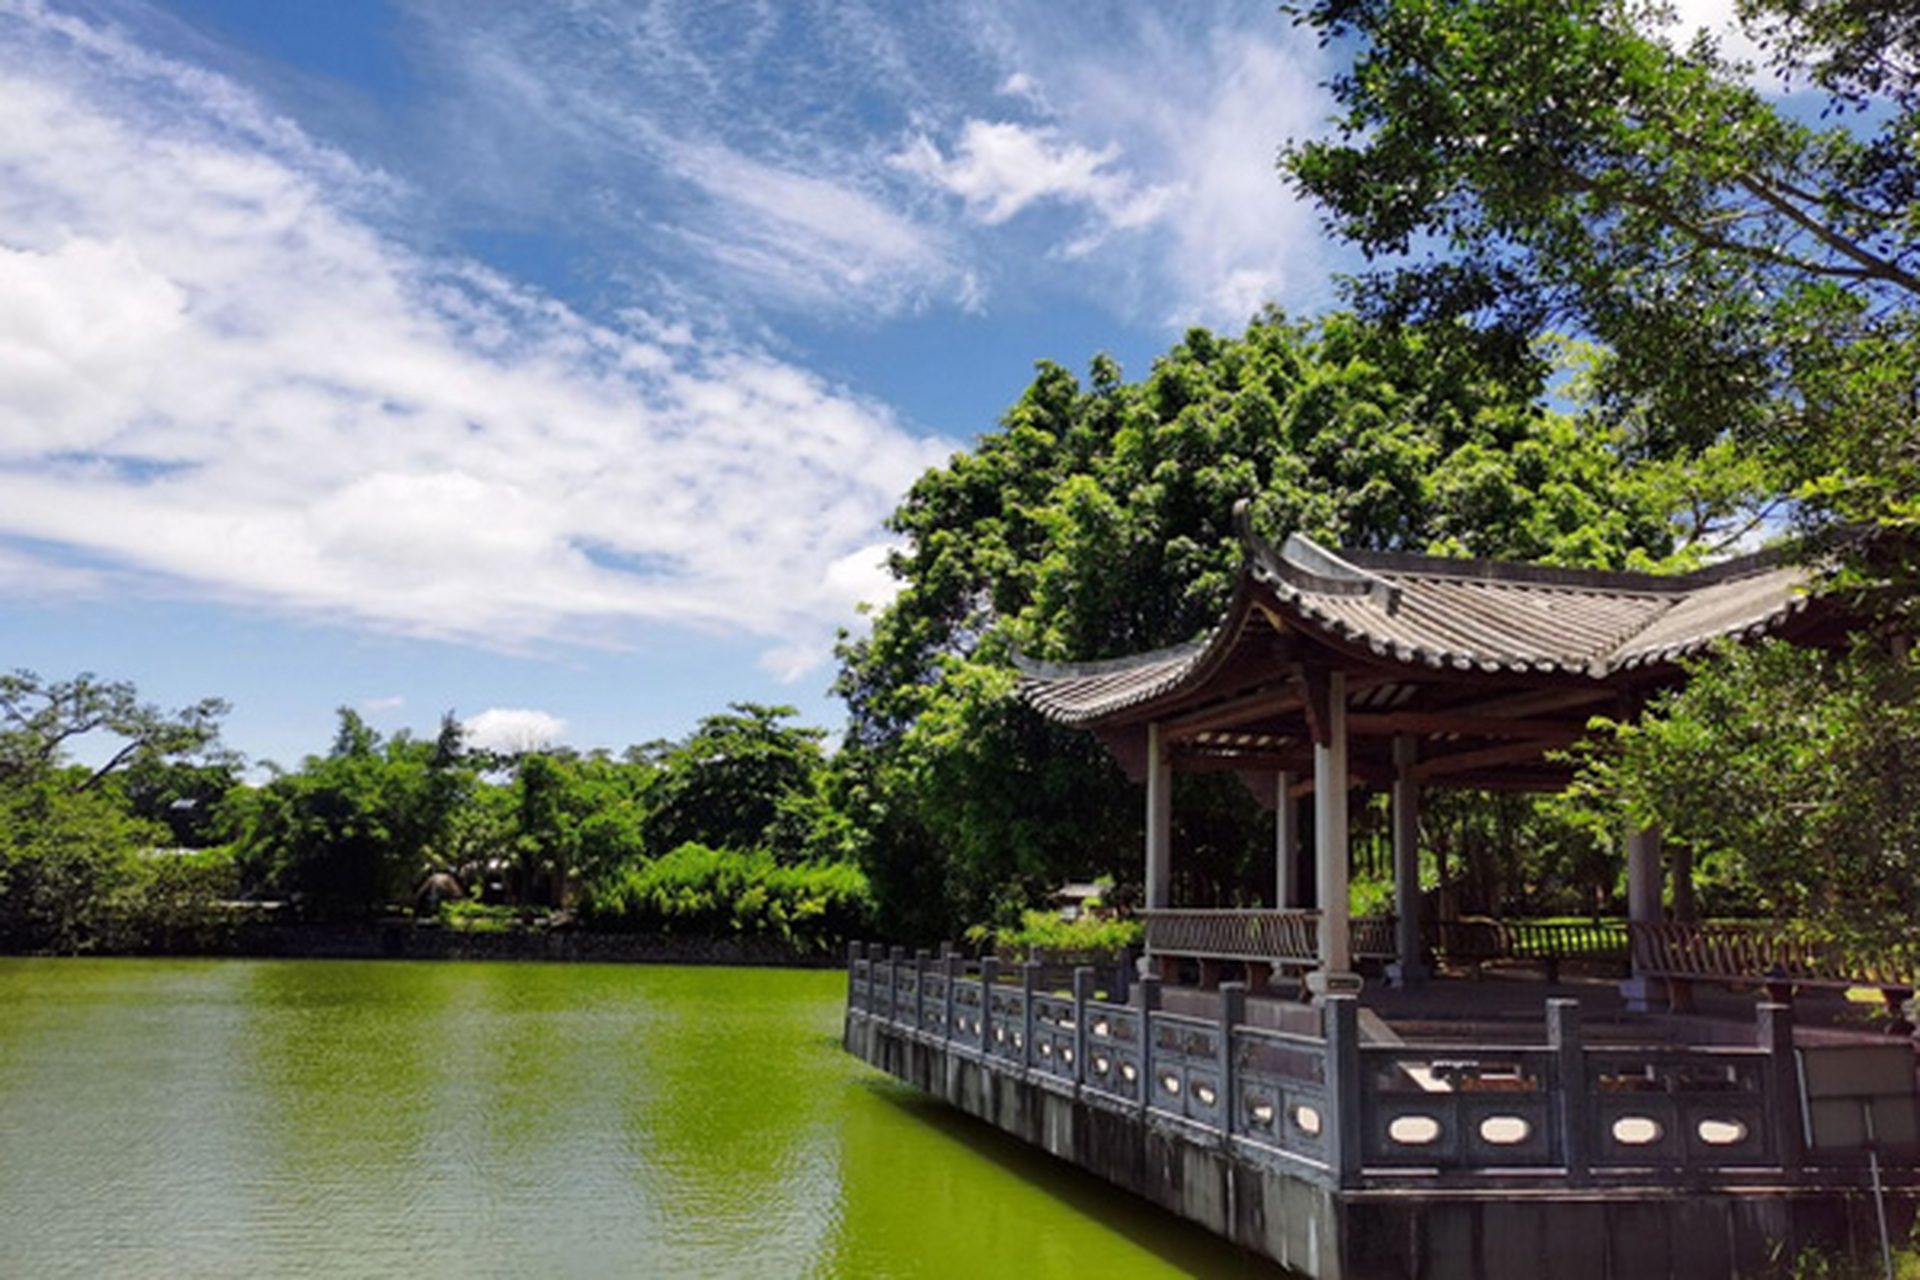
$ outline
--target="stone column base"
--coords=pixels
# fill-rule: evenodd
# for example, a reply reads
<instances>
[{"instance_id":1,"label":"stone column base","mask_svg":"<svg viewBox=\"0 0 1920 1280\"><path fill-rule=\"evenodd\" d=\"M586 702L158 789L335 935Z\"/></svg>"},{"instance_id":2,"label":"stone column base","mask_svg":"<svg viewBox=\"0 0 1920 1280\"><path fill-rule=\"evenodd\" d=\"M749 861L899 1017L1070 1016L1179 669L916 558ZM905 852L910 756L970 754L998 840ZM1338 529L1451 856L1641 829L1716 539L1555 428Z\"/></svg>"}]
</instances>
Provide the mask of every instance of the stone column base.
<instances>
[{"instance_id":1,"label":"stone column base","mask_svg":"<svg viewBox=\"0 0 1920 1280\"><path fill-rule=\"evenodd\" d=\"M1667 984L1664 980L1635 974L1620 984L1620 991L1629 1012L1644 1013L1665 1010L1668 998Z\"/></svg>"},{"instance_id":2,"label":"stone column base","mask_svg":"<svg viewBox=\"0 0 1920 1280\"><path fill-rule=\"evenodd\" d=\"M1305 985L1316 1003L1331 995L1346 995L1357 996L1363 988L1365 982L1360 975L1351 972L1315 970L1306 974Z\"/></svg>"}]
</instances>

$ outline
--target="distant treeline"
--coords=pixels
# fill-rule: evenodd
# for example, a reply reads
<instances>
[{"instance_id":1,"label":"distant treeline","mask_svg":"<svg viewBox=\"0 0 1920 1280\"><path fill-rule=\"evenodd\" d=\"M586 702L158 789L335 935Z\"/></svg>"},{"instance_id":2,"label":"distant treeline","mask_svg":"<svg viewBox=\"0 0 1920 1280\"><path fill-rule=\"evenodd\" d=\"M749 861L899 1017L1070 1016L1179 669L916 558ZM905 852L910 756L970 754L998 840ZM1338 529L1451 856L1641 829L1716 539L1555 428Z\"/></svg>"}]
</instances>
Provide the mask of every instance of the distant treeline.
<instances>
[{"instance_id":1,"label":"distant treeline","mask_svg":"<svg viewBox=\"0 0 1920 1280\"><path fill-rule=\"evenodd\" d=\"M851 861L827 794L830 771L820 731L791 725L792 709L744 704L705 719L687 739L635 747L618 757L558 750L507 754L470 750L451 715L434 739L381 735L344 708L332 746L256 785L241 780L241 761L218 748L218 701L171 713L140 702L132 686L84 676L54 683L17 671L0 688L9 727L0 732L0 938L8 949L59 952L210 946L236 918L267 915L244 905L274 903L273 919L350 920L397 908L473 930L573 921L598 930L722 937L744 934L777 939L801 952L821 951L874 928L865 873ZM98 769L63 763L63 744L88 732L115 736L124 748Z\"/></svg>"}]
</instances>

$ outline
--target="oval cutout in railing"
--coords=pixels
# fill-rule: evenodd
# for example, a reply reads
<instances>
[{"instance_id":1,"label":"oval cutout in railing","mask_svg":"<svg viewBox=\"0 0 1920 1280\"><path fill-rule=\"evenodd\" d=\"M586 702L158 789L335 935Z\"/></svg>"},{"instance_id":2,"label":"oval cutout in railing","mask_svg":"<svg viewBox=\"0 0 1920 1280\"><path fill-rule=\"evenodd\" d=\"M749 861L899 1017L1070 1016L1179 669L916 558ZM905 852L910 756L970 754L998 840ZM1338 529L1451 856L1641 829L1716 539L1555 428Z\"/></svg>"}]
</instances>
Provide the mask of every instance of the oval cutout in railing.
<instances>
[{"instance_id":1,"label":"oval cutout in railing","mask_svg":"<svg viewBox=\"0 0 1920 1280\"><path fill-rule=\"evenodd\" d=\"M1021 1033L1015 1032L1011 1037L1011 1047L1013 1051L1018 1052L1022 1050L1024 1046L1024 1039Z\"/></svg>"},{"instance_id":2,"label":"oval cutout in railing","mask_svg":"<svg viewBox=\"0 0 1920 1280\"><path fill-rule=\"evenodd\" d=\"M1611 1126L1611 1135L1616 1142L1628 1146L1645 1146L1658 1142L1663 1135L1664 1130L1659 1121L1651 1117L1628 1115L1617 1118Z\"/></svg>"},{"instance_id":3,"label":"oval cutout in railing","mask_svg":"<svg viewBox=\"0 0 1920 1280\"><path fill-rule=\"evenodd\" d=\"M1720 1146L1736 1145L1746 1140L1750 1131L1745 1123L1737 1119L1719 1118L1707 1118L1698 1123L1697 1132L1701 1141L1709 1145Z\"/></svg>"},{"instance_id":4,"label":"oval cutout in railing","mask_svg":"<svg viewBox=\"0 0 1920 1280\"><path fill-rule=\"evenodd\" d=\"M994 1036L995 1042L1005 1044L1007 1037L1006 1028L996 1026Z\"/></svg>"},{"instance_id":5,"label":"oval cutout in railing","mask_svg":"<svg viewBox=\"0 0 1920 1280\"><path fill-rule=\"evenodd\" d=\"M1052 1043L1047 1041L1042 1041L1038 1047L1040 1053L1043 1058L1052 1058L1054 1050Z\"/></svg>"},{"instance_id":6,"label":"oval cutout in railing","mask_svg":"<svg viewBox=\"0 0 1920 1280\"><path fill-rule=\"evenodd\" d=\"M1121 1066L1121 1074L1123 1079L1126 1083L1131 1084L1137 1080L1138 1074L1137 1070L1133 1064L1124 1062Z\"/></svg>"},{"instance_id":7,"label":"oval cutout in railing","mask_svg":"<svg viewBox=\"0 0 1920 1280\"><path fill-rule=\"evenodd\" d=\"M1387 1132L1390 1139L1399 1145L1420 1146L1432 1144L1441 1134L1441 1123L1433 1116L1421 1114L1407 1114L1395 1117L1389 1124Z\"/></svg>"},{"instance_id":8,"label":"oval cutout in railing","mask_svg":"<svg viewBox=\"0 0 1920 1280\"><path fill-rule=\"evenodd\" d=\"M1496 1115L1483 1118L1479 1126L1479 1137L1487 1143L1500 1146L1515 1145L1525 1142L1533 1132L1533 1125L1524 1117L1512 1115Z\"/></svg>"},{"instance_id":9,"label":"oval cutout in railing","mask_svg":"<svg viewBox=\"0 0 1920 1280\"><path fill-rule=\"evenodd\" d=\"M1060 1055L1063 1063L1068 1066L1072 1066L1074 1061L1074 1050L1070 1047L1063 1047Z\"/></svg>"},{"instance_id":10,"label":"oval cutout in railing","mask_svg":"<svg viewBox=\"0 0 1920 1280\"><path fill-rule=\"evenodd\" d=\"M1323 1126L1322 1116L1318 1109L1308 1104L1295 1104L1290 1111L1292 1122L1299 1131L1309 1137L1316 1137L1321 1134Z\"/></svg>"},{"instance_id":11,"label":"oval cutout in railing","mask_svg":"<svg viewBox=\"0 0 1920 1280\"><path fill-rule=\"evenodd\" d=\"M1091 1061L1091 1065L1098 1076L1104 1077L1108 1075L1111 1069L1111 1061L1106 1055L1096 1054Z\"/></svg>"},{"instance_id":12,"label":"oval cutout in railing","mask_svg":"<svg viewBox=\"0 0 1920 1280\"><path fill-rule=\"evenodd\" d=\"M1162 1089L1169 1094L1177 1096L1181 1092L1182 1082L1178 1076L1170 1072L1162 1075L1159 1081Z\"/></svg>"},{"instance_id":13,"label":"oval cutout in railing","mask_svg":"<svg viewBox=\"0 0 1920 1280\"><path fill-rule=\"evenodd\" d=\"M1110 1024L1105 1018L1094 1021L1090 1028L1091 1034L1100 1037L1107 1037L1110 1033Z\"/></svg>"},{"instance_id":14,"label":"oval cutout in railing","mask_svg":"<svg viewBox=\"0 0 1920 1280\"><path fill-rule=\"evenodd\" d=\"M1197 1084L1193 1091L1194 1097L1204 1106L1211 1108L1217 1103L1217 1093L1211 1086L1204 1084Z\"/></svg>"},{"instance_id":15,"label":"oval cutout in railing","mask_svg":"<svg viewBox=\"0 0 1920 1280\"><path fill-rule=\"evenodd\" d=\"M1260 1128L1270 1128L1275 1118L1275 1108L1271 1103L1263 1101L1256 1101L1249 1099L1247 1105L1247 1112L1250 1122Z\"/></svg>"}]
</instances>

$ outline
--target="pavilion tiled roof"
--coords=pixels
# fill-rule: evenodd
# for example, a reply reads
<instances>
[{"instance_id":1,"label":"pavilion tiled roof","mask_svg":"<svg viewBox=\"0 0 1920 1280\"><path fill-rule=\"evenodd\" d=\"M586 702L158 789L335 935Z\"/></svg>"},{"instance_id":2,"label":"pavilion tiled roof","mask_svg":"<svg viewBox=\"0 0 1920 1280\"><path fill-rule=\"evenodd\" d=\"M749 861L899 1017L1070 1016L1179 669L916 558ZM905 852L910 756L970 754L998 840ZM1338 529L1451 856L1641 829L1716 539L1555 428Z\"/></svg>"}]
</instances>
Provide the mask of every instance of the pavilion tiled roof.
<instances>
[{"instance_id":1,"label":"pavilion tiled roof","mask_svg":"<svg viewBox=\"0 0 1920 1280\"><path fill-rule=\"evenodd\" d=\"M1675 663L1723 638L1765 635L1808 607L1813 573L1762 552L1680 576L1614 572L1376 552L1331 552L1297 534L1278 552L1248 533L1246 561L1226 619L1209 634L1187 645L1111 662L1065 666L1026 664L1022 695L1045 716L1065 724L1092 724L1188 688L1229 657L1260 612L1284 627L1413 671L1555 675L1604 681L1617 674Z\"/></svg>"}]
</instances>

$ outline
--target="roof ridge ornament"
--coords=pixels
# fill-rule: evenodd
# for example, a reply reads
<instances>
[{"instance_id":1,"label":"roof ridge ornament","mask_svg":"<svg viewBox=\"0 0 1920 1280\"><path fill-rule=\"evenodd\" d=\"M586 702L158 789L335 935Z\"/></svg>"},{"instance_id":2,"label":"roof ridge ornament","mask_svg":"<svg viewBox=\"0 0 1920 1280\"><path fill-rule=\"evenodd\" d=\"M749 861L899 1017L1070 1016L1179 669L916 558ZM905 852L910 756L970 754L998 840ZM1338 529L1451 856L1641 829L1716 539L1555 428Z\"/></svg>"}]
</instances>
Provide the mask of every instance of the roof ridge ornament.
<instances>
[{"instance_id":1,"label":"roof ridge ornament","mask_svg":"<svg viewBox=\"0 0 1920 1280\"><path fill-rule=\"evenodd\" d=\"M1359 567L1320 545L1307 535L1296 532L1289 535L1280 552L1283 563L1317 579L1346 588L1342 593L1366 594L1390 613L1398 612L1401 594L1399 587L1376 574Z\"/></svg>"},{"instance_id":2,"label":"roof ridge ornament","mask_svg":"<svg viewBox=\"0 0 1920 1280\"><path fill-rule=\"evenodd\" d=\"M1401 596L1400 587L1328 550L1303 533L1291 532L1278 552L1252 528L1250 501L1244 498L1235 502L1232 521L1248 557L1255 569L1283 579L1292 586L1325 594L1355 596L1365 594L1392 614L1398 611Z\"/></svg>"}]
</instances>

